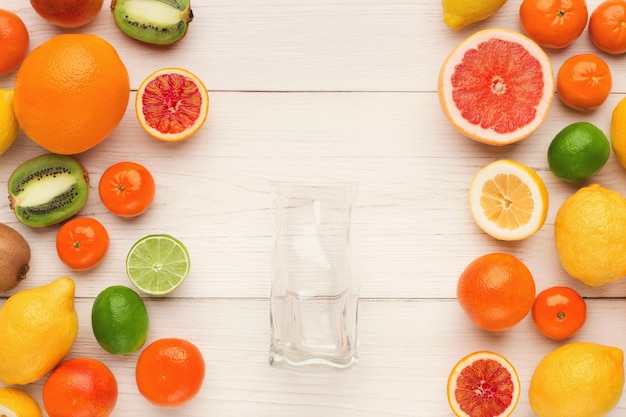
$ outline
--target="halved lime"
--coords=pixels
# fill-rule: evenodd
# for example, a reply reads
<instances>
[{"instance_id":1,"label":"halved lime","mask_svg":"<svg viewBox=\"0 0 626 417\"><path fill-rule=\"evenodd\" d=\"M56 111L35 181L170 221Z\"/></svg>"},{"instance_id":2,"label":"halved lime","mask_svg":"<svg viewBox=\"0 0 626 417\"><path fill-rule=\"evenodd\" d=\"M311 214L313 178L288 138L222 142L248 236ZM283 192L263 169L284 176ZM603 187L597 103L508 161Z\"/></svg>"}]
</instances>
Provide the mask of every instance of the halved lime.
<instances>
[{"instance_id":1,"label":"halved lime","mask_svg":"<svg viewBox=\"0 0 626 417\"><path fill-rule=\"evenodd\" d=\"M143 237L132 246L127 256L126 263L127 274L132 283L140 290L147 294L154 295L164 295L170 293L183 283L190 270L190 258L187 250L183 243L170 235L162 234L156 234Z\"/></svg>"}]
</instances>

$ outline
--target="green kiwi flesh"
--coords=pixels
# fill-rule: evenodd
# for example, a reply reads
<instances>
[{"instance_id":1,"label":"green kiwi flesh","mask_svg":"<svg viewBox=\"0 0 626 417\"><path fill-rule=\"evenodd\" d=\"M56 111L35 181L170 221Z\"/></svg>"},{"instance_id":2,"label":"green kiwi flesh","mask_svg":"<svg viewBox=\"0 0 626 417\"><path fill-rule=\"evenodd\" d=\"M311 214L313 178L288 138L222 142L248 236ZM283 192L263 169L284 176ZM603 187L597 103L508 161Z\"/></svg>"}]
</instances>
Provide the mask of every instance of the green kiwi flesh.
<instances>
[{"instance_id":1,"label":"green kiwi flesh","mask_svg":"<svg viewBox=\"0 0 626 417\"><path fill-rule=\"evenodd\" d=\"M189 23L193 20L193 13L190 7L190 0L112 0L111 7L115 22L119 29L130 37L143 42L152 44L165 45L173 44L183 38L187 32Z\"/></svg>"},{"instance_id":2,"label":"green kiwi flesh","mask_svg":"<svg viewBox=\"0 0 626 417\"><path fill-rule=\"evenodd\" d=\"M6 224L0 223L0 292L8 291L14 288L26 277L29 270L29 264L31 257L31 252L29 244L23 236L16 230Z\"/></svg>"},{"instance_id":3,"label":"green kiwi flesh","mask_svg":"<svg viewBox=\"0 0 626 417\"><path fill-rule=\"evenodd\" d=\"M80 211L86 203L89 189L89 180L88 173L78 161L69 156L53 154L48 154L31 159L18 166L11 175L8 181L8 189L10 206L19 221L26 225L33 227L44 227L56 224L69 218Z\"/></svg>"}]
</instances>

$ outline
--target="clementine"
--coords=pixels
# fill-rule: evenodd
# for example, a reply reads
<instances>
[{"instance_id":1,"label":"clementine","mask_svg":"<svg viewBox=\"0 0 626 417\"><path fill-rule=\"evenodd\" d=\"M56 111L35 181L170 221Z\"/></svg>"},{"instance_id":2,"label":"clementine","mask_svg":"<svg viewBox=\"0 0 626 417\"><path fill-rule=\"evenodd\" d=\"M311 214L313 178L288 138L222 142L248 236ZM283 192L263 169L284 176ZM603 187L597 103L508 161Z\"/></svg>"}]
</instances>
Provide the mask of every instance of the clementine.
<instances>
[{"instance_id":1,"label":"clementine","mask_svg":"<svg viewBox=\"0 0 626 417\"><path fill-rule=\"evenodd\" d=\"M177 407L191 400L200 390L205 374L205 363L201 351L191 342L177 338L163 338L153 342L144 349L140 355L136 367L136 383L139 391L149 402L162 407Z\"/></svg>"},{"instance_id":2,"label":"clementine","mask_svg":"<svg viewBox=\"0 0 626 417\"><path fill-rule=\"evenodd\" d=\"M574 55L570 57L563 63L558 72L557 77L557 91L559 96L564 103L571 108L584 111L594 109L599 107L605 102L609 95L612 87L612 77L610 69L607 63L601 58L595 54L588 53Z\"/></svg>"},{"instance_id":3,"label":"clementine","mask_svg":"<svg viewBox=\"0 0 626 417\"><path fill-rule=\"evenodd\" d=\"M0 45L2 45L2 52L0 55L0 75L9 73L15 70L24 59L28 51L29 43L29 33L22 19L16 14L8 10L0 9Z\"/></svg>"},{"instance_id":4,"label":"clementine","mask_svg":"<svg viewBox=\"0 0 626 417\"><path fill-rule=\"evenodd\" d=\"M621 54L626 52L626 1L622 0L606 0L598 5L591 14L589 21L589 34L592 41L596 47L605 52L612 54Z\"/></svg>"},{"instance_id":5,"label":"clementine","mask_svg":"<svg viewBox=\"0 0 626 417\"><path fill-rule=\"evenodd\" d=\"M582 327L586 320L586 304L584 300L577 291L571 288L563 286L555 286L543 290L537 296L533 305L531 313L533 321L540 332L546 336L555 340L562 340L573 336Z\"/></svg>"},{"instance_id":6,"label":"clementine","mask_svg":"<svg viewBox=\"0 0 626 417\"><path fill-rule=\"evenodd\" d=\"M501 331L512 327L522 320L531 310L535 297L535 284L533 276L527 266L515 256L505 253L494 252L484 255L471 262L462 273L459 279L457 287L457 298L463 310L469 319L480 328L493 331Z\"/></svg>"},{"instance_id":7,"label":"clementine","mask_svg":"<svg viewBox=\"0 0 626 417\"><path fill-rule=\"evenodd\" d=\"M118 395L118 388L116 379L108 367L98 360L87 358L72 358L61 363L49 376L43 386L42 396L44 408L50 417L106 417L111 414L116 404Z\"/></svg>"},{"instance_id":8,"label":"clementine","mask_svg":"<svg viewBox=\"0 0 626 417\"><path fill-rule=\"evenodd\" d=\"M113 46L97 35L85 34L62 34L49 39L34 49L25 59L17 72L14 87L14 109L20 126L26 135L50 152L69 155L83 152L97 145L115 129L121 120L127 107L130 94L129 76L126 68Z\"/></svg>"},{"instance_id":9,"label":"clementine","mask_svg":"<svg viewBox=\"0 0 626 417\"><path fill-rule=\"evenodd\" d=\"M542 46L555 49L567 47L576 40L582 33L587 25L588 11L585 0L523 0L519 10L521 24L524 31L529 37Z\"/></svg>"}]
</instances>

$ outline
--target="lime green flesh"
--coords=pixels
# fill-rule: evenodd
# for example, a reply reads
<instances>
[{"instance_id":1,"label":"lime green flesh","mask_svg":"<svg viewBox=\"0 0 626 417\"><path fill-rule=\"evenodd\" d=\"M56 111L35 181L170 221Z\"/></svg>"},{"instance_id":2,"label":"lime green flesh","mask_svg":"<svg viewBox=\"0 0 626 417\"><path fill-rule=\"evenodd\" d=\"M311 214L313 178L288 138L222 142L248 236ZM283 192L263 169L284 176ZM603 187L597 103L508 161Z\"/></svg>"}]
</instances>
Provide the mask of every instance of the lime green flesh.
<instances>
[{"instance_id":1,"label":"lime green flesh","mask_svg":"<svg viewBox=\"0 0 626 417\"><path fill-rule=\"evenodd\" d=\"M147 310L143 301L139 295L130 288L123 286L111 286L102 291L97 297L92 308L92 327L94 335L101 346L107 351L114 354L128 355L138 350L146 342L149 326L149 320Z\"/></svg>"},{"instance_id":2,"label":"lime green flesh","mask_svg":"<svg viewBox=\"0 0 626 417\"><path fill-rule=\"evenodd\" d=\"M149 235L137 241L129 251L126 261L126 268L127 274L132 283L140 290L151 295L165 295L177 288L186 278L190 269L190 260L188 252L183 243L171 236L163 234L159 235Z\"/></svg>"}]
</instances>

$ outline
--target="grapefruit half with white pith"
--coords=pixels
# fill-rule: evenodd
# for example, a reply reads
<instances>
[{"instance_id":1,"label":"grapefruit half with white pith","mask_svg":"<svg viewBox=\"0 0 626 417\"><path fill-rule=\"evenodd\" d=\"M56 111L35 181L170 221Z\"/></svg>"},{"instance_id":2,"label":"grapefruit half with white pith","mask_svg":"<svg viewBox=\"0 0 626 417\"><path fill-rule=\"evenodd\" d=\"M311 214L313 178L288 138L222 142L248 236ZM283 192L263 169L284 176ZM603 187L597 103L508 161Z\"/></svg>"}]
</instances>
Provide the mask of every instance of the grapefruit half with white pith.
<instances>
[{"instance_id":1,"label":"grapefruit half with white pith","mask_svg":"<svg viewBox=\"0 0 626 417\"><path fill-rule=\"evenodd\" d=\"M438 84L438 89L441 106L450 123L462 134L476 141L497 146L505 145L517 142L528 137L539 127L547 115L554 96L554 77L550 60L541 47L528 37L512 30L495 28L482 30L470 36L459 44L448 56L441 67Z\"/></svg>"}]
</instances>

